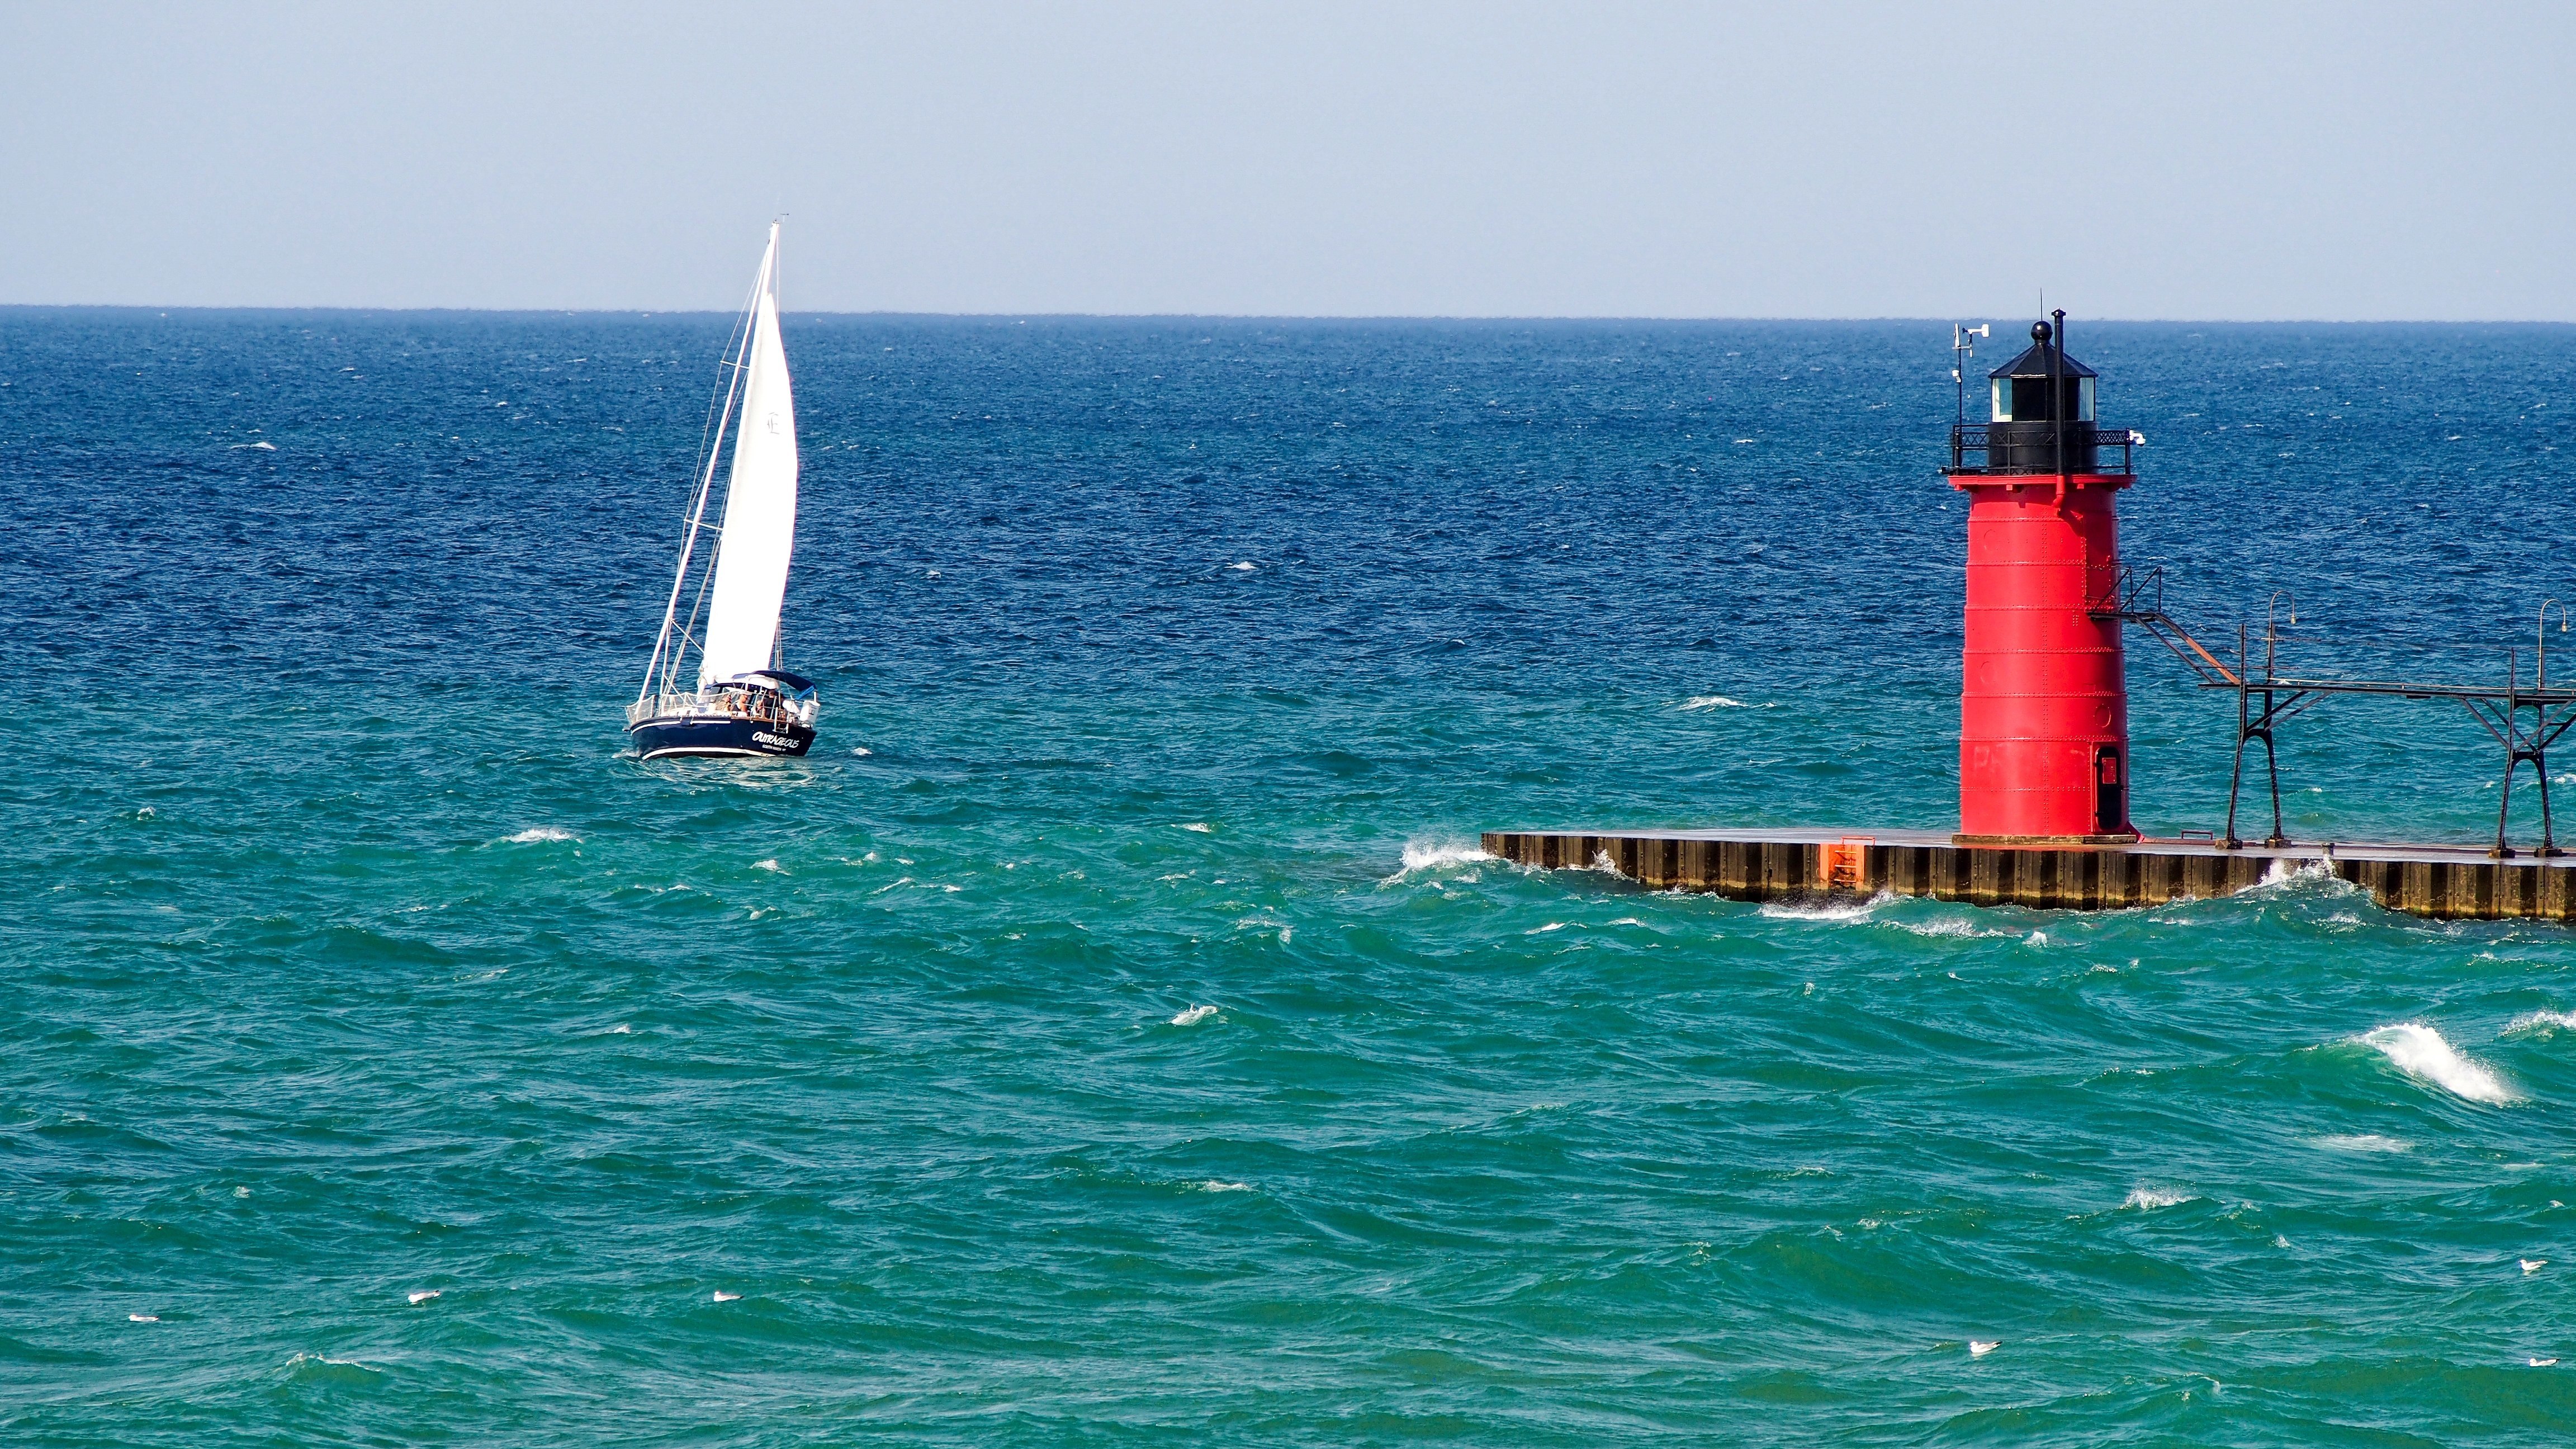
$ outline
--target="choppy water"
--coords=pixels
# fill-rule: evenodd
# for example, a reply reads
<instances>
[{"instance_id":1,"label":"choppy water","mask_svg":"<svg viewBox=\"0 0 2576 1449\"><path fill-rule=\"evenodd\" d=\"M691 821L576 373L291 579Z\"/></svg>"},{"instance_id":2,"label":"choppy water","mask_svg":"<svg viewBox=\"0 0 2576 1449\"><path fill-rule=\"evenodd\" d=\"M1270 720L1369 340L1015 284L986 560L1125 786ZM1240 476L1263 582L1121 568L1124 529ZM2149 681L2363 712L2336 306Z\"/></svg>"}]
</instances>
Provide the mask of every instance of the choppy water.
<instances>
[{"instance_id":1,"label":"choppy water","mask_svg":"<svg viewBox=\"0 0 2576 1449\"><path fill-rule=\"evenodd\" d=\"M1525 874L1474 854L1479 828L1566 824L1946 823L1952 808L1961 512L1935 474L1952 400L1941 324L1474 325L789 318L809 451L788 656L823 684L823 740L802 764L632 763L617 727L650 643L722 318L0 312L0 646L20 690L20 747L0 788L0 1439L13 1443L1127 1443L2546 1443L2576 1415L2576 943L2557 929L2413 922L2310 878L2225 901L2092 917L1901 902L1802 912L1640 892L1595 873ZM2103 370L2104 415L2150 437L2125 513L2130 557L2169 564L2174 609L2217 625L2288 589L2319 656L2521 638L2566 577L2571 329L2081 326L2073 350ZM2473 837L2493 823L2495 751L2463 715L2335 703L2289 737L2295 831ZM2140 822L2217 824L2230 712L2136 646ZM2494 656L2399 653L2418 667L2501 672Z\"/></svg>"}]
</instances>

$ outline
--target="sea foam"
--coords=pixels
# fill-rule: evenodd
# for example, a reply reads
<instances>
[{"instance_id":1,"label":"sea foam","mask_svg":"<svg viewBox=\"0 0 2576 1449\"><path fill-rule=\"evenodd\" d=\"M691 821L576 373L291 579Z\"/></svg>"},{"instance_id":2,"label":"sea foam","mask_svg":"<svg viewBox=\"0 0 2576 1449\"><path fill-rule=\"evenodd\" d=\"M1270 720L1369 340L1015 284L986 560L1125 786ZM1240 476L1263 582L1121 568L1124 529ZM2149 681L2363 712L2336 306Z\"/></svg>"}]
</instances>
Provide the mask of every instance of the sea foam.
<instances>
[{"instance_id":1,"label":"sea foam","mask_svg":"<svg viewBox=\"0 0 2576 1449\"><path fill-rule=\"evenodd\" d=\"M2378 1028L2357 1038L2361 1043L2374 1047L2410 1076L2433 1083L2465 1099L2493 1104L2515 1101L2515 1095L2491 1069L2460 1054L2434 1028L2418 1023L2403 1023Z\"/></svg>"}]
</instances>

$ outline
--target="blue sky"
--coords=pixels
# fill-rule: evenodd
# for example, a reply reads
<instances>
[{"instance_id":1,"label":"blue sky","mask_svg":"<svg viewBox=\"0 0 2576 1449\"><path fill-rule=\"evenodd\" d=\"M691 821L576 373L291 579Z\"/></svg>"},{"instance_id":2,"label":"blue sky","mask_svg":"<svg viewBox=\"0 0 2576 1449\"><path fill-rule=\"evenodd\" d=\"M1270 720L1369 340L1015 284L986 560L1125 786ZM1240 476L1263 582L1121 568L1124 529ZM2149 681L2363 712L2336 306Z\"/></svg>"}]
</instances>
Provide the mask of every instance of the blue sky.
<instances>
[{"instance_id":1,"label":"blue sky","mask_svg":"<svg viewBox=\"0 0 2576 1449\"><path fill-rule=\"evenodd\" d=\"M0 88L0 303L718 309L737 306L772 211L789 213L785 297L792 309L999 312L1718 317L2024 316L2048 299L2089 318L2576 319L2576 5L2101 5L981 4L673 7L533 4L153 6L0 2L9 84Z\"/></svg>"}]
</instances>

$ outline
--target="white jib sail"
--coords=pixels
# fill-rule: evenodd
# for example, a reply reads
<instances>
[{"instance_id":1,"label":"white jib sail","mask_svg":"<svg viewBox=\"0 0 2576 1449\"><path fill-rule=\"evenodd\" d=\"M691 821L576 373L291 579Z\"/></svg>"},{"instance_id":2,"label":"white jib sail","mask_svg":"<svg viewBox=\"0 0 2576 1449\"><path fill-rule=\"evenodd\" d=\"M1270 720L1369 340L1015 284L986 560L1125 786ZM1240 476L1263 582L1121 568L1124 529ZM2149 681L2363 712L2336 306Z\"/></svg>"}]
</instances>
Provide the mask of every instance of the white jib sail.
<instances>
[{"instance_id":1,"label":"white jib sail","mask_svg":"<svg viewBox=\"0 0 2576 1449\"><path fill-rule=\"evenodd\" d=\"M776 297L778 227L774 224L762 266L707 623L701 654L698 688L771 666L794 540L799 464L789 375L780 337Z\"/></svg>"}]
</instances>

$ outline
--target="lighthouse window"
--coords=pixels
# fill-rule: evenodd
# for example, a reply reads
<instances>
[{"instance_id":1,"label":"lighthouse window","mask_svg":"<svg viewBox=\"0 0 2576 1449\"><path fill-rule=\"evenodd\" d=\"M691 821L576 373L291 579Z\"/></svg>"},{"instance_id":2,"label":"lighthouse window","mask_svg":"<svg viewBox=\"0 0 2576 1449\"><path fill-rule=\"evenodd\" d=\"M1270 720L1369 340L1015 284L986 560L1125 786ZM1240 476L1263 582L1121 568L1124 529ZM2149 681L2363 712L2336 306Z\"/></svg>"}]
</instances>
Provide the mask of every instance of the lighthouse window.
<instances>
[{"instance_id":1,"label":"lighthouse window","mask_svg":"<svg viewBox=\"0 0 2576 1449\"><path fill-rule=\"evenodd\" d=\"M2091 417L2091 380L2074 377L2059 378L2063 407L2052 407L2050 403L2051 379L2045 376L2010 378L2009 418L1999 414L1998 420L2040 421L2060 418L2087 419Z\"/></svg>"},{"instance_id":2,"label":"lighthouse window","mask_svg":"<svg viewBox=\"0 0 2576 1449\"><path fill-rule=\"evenodd\" d=\"M2049 377L2017 377L2012 379L2012 413L2015 420L2034 421L2053 419L2058 414L2049 405Z\"/></svg>"}]
</instances>

